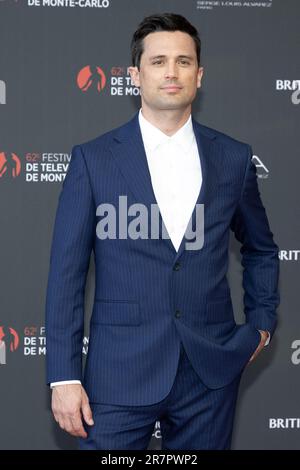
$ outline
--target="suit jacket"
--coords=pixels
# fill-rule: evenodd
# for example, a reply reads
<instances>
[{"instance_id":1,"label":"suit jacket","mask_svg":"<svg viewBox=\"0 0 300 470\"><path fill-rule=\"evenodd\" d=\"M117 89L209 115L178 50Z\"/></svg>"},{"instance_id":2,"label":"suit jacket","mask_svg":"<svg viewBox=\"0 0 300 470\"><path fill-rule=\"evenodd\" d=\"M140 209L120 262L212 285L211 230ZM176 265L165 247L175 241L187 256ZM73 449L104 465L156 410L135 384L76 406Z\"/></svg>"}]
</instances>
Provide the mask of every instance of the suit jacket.
<instances>
[{"instance_id":1,"label":"suit jacket","mask_svg":"<svg viewBox=\"0 0 300 470\"><path fill-rule=\"evenodd\" d=\"M53 234L46 302L47 382L74 379L82 380L91 401L129 405L146 405L162 400L169 392L175 377L181 341L194 368L205 385L210 388L220 388L230 383L244 368L260 341L259 329L268 330L273 335L276 325L276 308L279 304L278 283L279 265L278 252L259 193L255 167L250 146L192 120L200 157L203 180L197 204L204 204L204 244L201 250L187 250L185 235L177 253L169 238L150 239L151 221L149 216L149 237L144 239L118 238L99 239L95 231L99 220L96 211L99 204L109 203L118 208L120 195L127 195L127 204L144 203L150 215L151 204L156 204L137 114L130 121L88 142L73 147L71 160L59 199ZM229 234L231 229L241 244L243 278L245 323L236 324L227 278ZM95 262L95 293L90 326L89 348L84 373L82 377L82 344L84 325L84 296L86 279L91 252Z\"/></svg>"}]
</instances>

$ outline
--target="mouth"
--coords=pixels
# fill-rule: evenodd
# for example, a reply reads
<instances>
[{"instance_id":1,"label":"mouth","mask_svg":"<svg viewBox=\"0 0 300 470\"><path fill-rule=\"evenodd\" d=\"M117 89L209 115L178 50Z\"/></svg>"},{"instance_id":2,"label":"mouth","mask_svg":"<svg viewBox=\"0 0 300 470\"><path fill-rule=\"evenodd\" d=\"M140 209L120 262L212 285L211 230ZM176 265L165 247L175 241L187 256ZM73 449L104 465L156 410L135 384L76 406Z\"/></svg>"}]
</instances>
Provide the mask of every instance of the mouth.
<instances>
[{"instance_id":1,"label":"mouth","mask_svg":"<svg viewBox=\"0 0 300 470\"><path fill-rule=\"evenodd\" d=\"M175 85L169 85L171 86L162 87L163 90L170 91L177 91L182 89L183 88Z\"/></svg>"}]
</instances>

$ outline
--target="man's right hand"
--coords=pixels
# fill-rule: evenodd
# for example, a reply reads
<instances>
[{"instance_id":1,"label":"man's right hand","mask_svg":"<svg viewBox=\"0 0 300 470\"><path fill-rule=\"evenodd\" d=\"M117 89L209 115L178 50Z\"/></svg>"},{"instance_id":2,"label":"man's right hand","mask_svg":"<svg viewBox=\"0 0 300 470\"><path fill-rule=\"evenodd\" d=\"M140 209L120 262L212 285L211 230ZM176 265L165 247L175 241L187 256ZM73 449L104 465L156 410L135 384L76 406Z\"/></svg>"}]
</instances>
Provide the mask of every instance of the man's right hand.
<instances>
[{"instance_id":1,"label":"man's right hand","mask_svg":"<svg viewBox=\"0 0 300 470\"><path fill-rule=\"evenodd\" d=\"M57 421L62 429L74 436L86 438L87 434L83 426L82 417L89 426L93 425L94 423L88 397L84 389L81 384L66 384L62 385L56 385L52 391L52 409L55 420Z\"/></svg>"}]
</instances>

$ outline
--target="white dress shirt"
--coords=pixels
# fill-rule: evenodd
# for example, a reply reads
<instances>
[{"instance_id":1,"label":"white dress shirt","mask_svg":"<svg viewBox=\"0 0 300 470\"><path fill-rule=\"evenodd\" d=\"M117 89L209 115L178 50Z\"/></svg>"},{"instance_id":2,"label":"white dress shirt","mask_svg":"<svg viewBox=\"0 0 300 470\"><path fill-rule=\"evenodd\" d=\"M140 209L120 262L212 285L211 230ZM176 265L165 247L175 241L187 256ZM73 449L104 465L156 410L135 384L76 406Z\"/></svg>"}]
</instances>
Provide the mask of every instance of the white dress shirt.
<instances>
[{"instance_id":1,"label":"white dress shirt","mask_svg":"<svg viewBox=\"0 0 300 470\"><path fill-rule=\"evenodd\" d=\"M183 126L171 136L167 135L158 128L149 122L142 114L142 108L140 108L138 117L154 194L165 226L176 251L178 250L194 208L202 185L202 177L201 164L196 140L193 129L191 113ZM68 383L82 383L77 380L50 383L51 387ZM265 346L269 343L270 335L267 340Z\"/></svg>"},{"instance_id":2,"label":"white dress shirt","mask_svg":"<svg viewBox=\"0 0 300 470\"><path fill-rule=\"evenodd\" d=\"M202 176L200 160L192 123L191 114L183 126L172 136L168 136L155 126L145 119L140 108L139 115L139 122L146 154L153 189L160 212L165 226L176 251L178 251L179 247L195 205L202 185Z\"/></svg>"}]
</instances>

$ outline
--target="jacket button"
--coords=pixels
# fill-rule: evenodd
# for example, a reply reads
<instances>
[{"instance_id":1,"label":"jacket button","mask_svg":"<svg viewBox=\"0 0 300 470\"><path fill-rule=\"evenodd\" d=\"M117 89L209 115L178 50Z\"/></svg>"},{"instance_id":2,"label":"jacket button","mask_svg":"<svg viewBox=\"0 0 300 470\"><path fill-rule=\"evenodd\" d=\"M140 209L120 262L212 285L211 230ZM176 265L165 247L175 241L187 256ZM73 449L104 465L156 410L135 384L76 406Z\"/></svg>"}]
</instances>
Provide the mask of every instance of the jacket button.
<instances>
[{"instance_id":1,"label":"jacket button","mask_svg":"<svg viewBox=\"0 0 300 470\"><path fill-rule=\"evenodd\" d=\"M175 317L178 318L182 315L181 314L180 310L176 310L175 313Z\"/></svg>"},{"instance_id":2,"label":"jacket button","mask_svg":"<svg viewBox=\"0 0 300 470\"><path fill-rule=\"evenodd\" d=\"M173 268L174 271L179 271L180 267L180 263L178 262L176 262Z\"/></svg>"}]
</instances>

